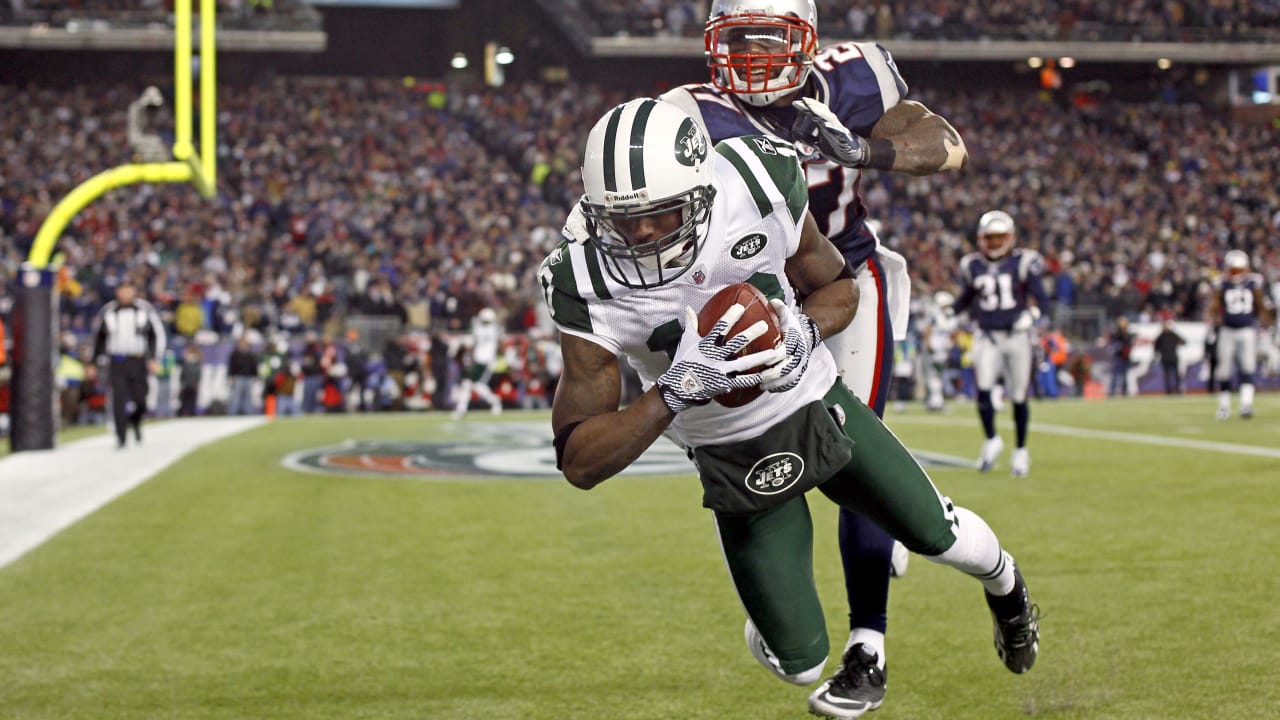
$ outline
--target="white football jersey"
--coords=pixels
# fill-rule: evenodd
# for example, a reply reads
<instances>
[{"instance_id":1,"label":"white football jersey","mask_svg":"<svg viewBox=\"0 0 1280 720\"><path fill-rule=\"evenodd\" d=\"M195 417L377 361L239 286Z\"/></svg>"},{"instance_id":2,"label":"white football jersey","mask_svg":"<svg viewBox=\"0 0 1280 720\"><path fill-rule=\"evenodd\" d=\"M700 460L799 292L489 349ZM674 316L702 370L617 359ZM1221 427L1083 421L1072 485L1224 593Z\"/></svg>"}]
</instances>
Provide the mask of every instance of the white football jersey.
<instances>
[{"instance_id":1,"label":"white football jersey","mask_svg":"<svg viewBox=\"0 0 1280 720\"><path fill-rule=\"evenodd\" d=\"M561 243L541 264L539 279L550 314L562 332L589 340L614 354L626 358L648 389L671 364L671 358L681 338L685 307L699 311L716 292L737 282L749 282L770 298L781 298L794 309L796 296L783 271L786 260L797 251L808 202L807 186L793 147L758 135L725 140L712 155L715 195L705 242L689 270L667 284L647 289L632 289L612 280L593 244ZM765 393L741 408L728 408L715 402L679 412L669 430L676 440L687 446L728 443L756 436L805 405L824 396L836 379L835 363L825 345L819 344L799 385L786 392Z\"/></svg>"},{"instance_id":2,"label":"white football jersey","mask_svg":"<svg viewBox=\"0 0 1280 720\"><path fill-rule=\"evenodd\" d=\"M478 321L473 324L471 333L472 337L472 344L471 357L473 363L490 366L497 360L501 332L497 323L483 323Z\"/></svg>"}]
</instances>

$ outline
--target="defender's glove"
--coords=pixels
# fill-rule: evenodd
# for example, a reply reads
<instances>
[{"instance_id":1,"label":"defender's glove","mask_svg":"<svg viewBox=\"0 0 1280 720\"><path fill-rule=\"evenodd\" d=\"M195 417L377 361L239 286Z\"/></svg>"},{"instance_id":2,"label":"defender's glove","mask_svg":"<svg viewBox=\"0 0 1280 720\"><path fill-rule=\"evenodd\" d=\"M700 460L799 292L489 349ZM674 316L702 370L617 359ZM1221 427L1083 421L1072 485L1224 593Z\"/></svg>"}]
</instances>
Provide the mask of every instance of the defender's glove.
<instances>
[{"instance_id":1,"label":"defender's glove","mask_svg":"<svg viewBox=\"0 0 1280 720\"><path fill-rule=\"evenodd\" d=\"M797 117L792 126L793 137L816 147L827 160L852 169L865 167L869 161L870 148L867 140L851 132L824 103L812 98L801 98L792 103L797 112Z\"/></svg>"},{"instance_id":2,"label":"defender's glove","mask_svg":"<svg viewBox=\"0 0 1280 720\"><path fill-rule=\"evenodd\" d=\"M821 333L815 321L804 313L791 310L782 300L774 299L769 302L780 320L780 328L782 332L782 341L786 354L778 363L767 371L778 372L778 377L761 382L761 388L769 392L783 392L791 389L797 385L807 369L812 351L821 341Z\"/></svg>"},{"instance_id":3,"label":"defender's glove","mask_svg":"<svg viewBox=\"0 0 1280 720\"><path fill-rule=\"evenodd\" d=\"M1030 330L1040 317L1040 311L1036 306L1029 307L1020 314L1012 327L1013 332L1022 332Z\"/></svg>"},{"instance_id":4,"label":"defender's glove","mask_svg":"<svg viewBox=\"0 0 1280 720\"><path fill-rule=\"evenodd\" d=\"M561 232L565 240L572 244L586 244L594 234L594 224L583 214L582 203L586 198L585 193L578 202L574 203L570 213L566 220Z\"/></svg>"},{"instance_id":5,"label":"defender's glove","mask_svg":"<svg viewBox=\"0 0 1280 720\"><path fill-rule=\"evenodd\" d=\"M704 405L717 396L733 390L751 388L761 384L765 373L746 373L751 369L761 366L772 366L782 359L782 349L777 347L736 358L736 354L767 331L766 322L759 321L720 345L721 341L746 310L743 306L735 304L724 313L705 337L698 336L698 317L692 308L686 308L684 331L670 367L656 381L663 402L676 414L692 406Z\"/></svg>"}]
</instances>

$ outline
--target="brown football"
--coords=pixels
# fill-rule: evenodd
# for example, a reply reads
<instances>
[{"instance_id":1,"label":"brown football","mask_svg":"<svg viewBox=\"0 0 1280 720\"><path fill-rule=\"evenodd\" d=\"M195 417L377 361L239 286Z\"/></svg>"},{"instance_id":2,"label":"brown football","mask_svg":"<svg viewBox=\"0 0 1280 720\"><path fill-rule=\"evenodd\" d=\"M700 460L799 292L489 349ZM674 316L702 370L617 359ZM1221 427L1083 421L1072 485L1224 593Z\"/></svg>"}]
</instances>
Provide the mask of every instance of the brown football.
<instances>
[{"instance_id":1,"label":"brown football","mask_svg":"<svg viewBox=\"0 0 1280 720\"><path fill-rule=\"evenodd\" d=\"M742 304L746 309L742 316L730 330L727 337L732 337L758 321L766 321L769 330L746 347L738 356L771 349L781 341L779 319L769 303L768 298L755 287L745 282L726 287L716 293L698 312L698 329L700 334L705 336L725 312L734 304ZM727 407L741 407L758 397L763 391L757 387L737 390L717 396L715 401ZM755 368L751 372L756 372L763 368Z\"/></svg>"}]
</instances>

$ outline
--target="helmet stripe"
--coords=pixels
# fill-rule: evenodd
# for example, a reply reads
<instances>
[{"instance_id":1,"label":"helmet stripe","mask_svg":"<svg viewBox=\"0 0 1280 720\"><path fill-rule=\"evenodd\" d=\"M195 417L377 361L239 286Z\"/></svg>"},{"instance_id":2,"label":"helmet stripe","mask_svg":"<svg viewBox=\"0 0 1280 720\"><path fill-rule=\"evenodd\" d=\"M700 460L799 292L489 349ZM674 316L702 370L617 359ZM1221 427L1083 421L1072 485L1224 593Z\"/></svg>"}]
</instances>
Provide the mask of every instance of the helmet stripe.
<instances>
[{"instance_id":1,"label":"helmet stripe","mask_svg":"<svg viewBox=\"0 0 1280 720\"><path fill-rule=\"evenodd\" d=\"M615 162L617 133L621 120L622 111L624 106L620 105L610 114L603 145L603 169L605 188L607 192L617 192L617 184Z\"/></svg>"},{"instance_id":2,"label":"helmet stripe","mask_svg":"<svg viewBox=\"0 0 1280 720\"><path fill-rule=\"evenodd\" d=\"M644 135L650 114L657 105L656 101L649 100L641 104L638 108L632 125L630 137L630 161L631 190L636 190L646 186L644 166Z\"/></svg>"}]
</instances>

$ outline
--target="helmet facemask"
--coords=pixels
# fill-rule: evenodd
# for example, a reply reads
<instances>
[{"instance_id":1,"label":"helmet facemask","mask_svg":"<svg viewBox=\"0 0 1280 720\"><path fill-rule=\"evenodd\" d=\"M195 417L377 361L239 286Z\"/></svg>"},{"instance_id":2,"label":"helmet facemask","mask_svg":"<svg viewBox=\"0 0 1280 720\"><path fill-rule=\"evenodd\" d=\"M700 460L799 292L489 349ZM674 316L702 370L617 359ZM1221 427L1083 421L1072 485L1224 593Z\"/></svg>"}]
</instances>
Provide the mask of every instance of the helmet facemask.
<instances>
[{"instance_id":1,"label":"helmet facemask","mask_svg":"<svg viewBox=\"0 0 1280 720\"><path fill-rule=\"evenodd\" d=\"M746 103L757 106L766 106L802 86L809 76L817 48L816 28L807 20L792 14L774 15L757 12L743 12L714 17L707 23L704 36L705 48L714 87L736 95Z\"/></svg>"},{"instance_id":2,"label":"helmet facemask","mask_svg":"<svg viewBox=\"0 0 1280 720\"><path fill-rule=\"evenodd\" d=\"M1231 250L1226 255L1224 259L1225 270L1228 277L1235 279L1243 277L1248 273L1249 265L1249 260L1248 256L1245 252L1238 250Z\"/></svg>"},{"instance_id":3,"label":"helmet facemask","mask_svg":"<svg viewBox=\"0 0 1280 720\"><path fill-rule=\"evenodd\" d=\"M1014 237L1012 233L991 233L978 236L979 247L983 255L992 260L998 259L1007 255L1014 245Z\"/></svg>"},{"instance_id":4,"label":"helmet facemask","mask_svg":"<svg viewBox=\"0 0 1280 720\"><path fill-rule=\"evenodd\" d=\"M611 206L582 201L584 216L596 227L590 240L601 255L605 269L612 279L624 286L634 288L651 288L666 284L683 275L696 260L705 236L715 190L710 185L696 187L681 195L656 202L617 204ZM618 226L649 218L655 219L672 212L679 212L680 222L676 229L655 239L633 244Z\"/></svg>"}]
</instances>

